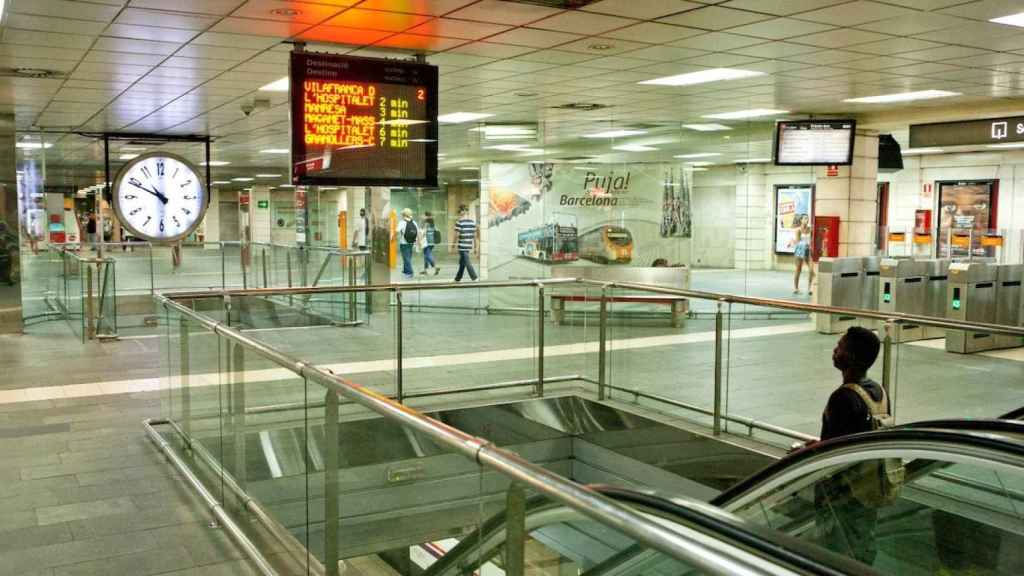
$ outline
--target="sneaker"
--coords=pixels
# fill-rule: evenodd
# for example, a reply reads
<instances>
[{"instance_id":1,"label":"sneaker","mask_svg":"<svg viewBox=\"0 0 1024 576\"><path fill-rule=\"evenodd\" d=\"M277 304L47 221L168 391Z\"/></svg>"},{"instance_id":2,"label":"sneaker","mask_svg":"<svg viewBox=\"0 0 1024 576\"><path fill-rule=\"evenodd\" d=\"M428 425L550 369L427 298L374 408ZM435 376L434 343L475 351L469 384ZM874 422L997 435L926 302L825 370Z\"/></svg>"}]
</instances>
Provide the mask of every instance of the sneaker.
<instances>
[{"instance_id":1,"label":"sneaker","mask_svg":"<svg viewBox=\"0 0 1024 576\"><path fill-rule=\"evenodd\" d=\"M440 268L436 267L435 266L434 273L435 276L439 274L440 270Z\"/></svg>"},{"instance_id":2,"label":"sneaker","mask_svg":"<svg viewBox=\"0 0 1024 576\"><path fill-rule=\"evenodd\" d=\"M794 290L792 293L795 295L799 295L802 294L800 290Z\"/></svg>"},{"instance_id":3,"label":"sneaker","mask_svg":"<svg viewBox=\"0 0 1024 576\"><path fill-rule=\"evenodd\" d=\"M420 272L420 275L425 275L427 274L427 270L425 269Z\"/></svg>"}]
</instances>

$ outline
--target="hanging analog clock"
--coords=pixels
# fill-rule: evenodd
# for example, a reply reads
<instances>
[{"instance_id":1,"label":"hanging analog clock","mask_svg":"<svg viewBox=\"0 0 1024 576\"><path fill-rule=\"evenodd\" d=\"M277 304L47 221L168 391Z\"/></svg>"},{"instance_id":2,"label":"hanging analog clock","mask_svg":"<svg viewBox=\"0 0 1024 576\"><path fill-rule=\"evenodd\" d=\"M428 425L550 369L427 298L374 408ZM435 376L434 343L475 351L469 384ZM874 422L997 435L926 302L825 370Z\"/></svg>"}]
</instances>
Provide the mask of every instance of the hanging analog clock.
<instances>
[{"instance_id":1,"label":"hanging analog clock","mask_svg":"<svg viewBox=\"0 0 1024 576\"><path fill-rule=\"evenodd\" d=\"M121 223L136 237L155 242L173 242L188 236L201 222L208 206L206 188L198 170L188 160L173 154L156 152L139 156L128 163L118 172L113 184L113 204L115 212Z\"/></svg>"}]
</instances>

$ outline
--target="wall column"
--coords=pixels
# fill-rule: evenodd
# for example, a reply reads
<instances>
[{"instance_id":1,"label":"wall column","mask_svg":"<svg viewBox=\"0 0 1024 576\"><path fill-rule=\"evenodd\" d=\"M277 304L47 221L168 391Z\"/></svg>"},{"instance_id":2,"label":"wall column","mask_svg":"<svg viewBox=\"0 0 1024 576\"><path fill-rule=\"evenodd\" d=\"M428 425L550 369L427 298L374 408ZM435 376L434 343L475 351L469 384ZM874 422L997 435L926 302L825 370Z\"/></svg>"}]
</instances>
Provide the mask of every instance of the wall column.
<instances>
[{"instance_id":1,"label":"wall column","mask_svg":"<svg viewBox=\"0 0 1024 576\"><path fill-rule=\"evenodd\" d=\"M853 165L839 168L837 176L828 176L827 167L816 167L815 216L838 216L840 220L839 256L870 256L875 254L875 240L877 232L877 191L878 137L876 133L858 130L855 138Z\"/></svg>"},{"instance_id":2,"label":"wall column","mask_svg":"<svg viewBox=\"0 0 1024 576\"><path fill-rule=\"evenodd\" d=\"M23 332L21 283L20 276L20 243L21 237L19 219L19 196L16 178L15 131L14 118L13 114L1 114L0 119L0 250L4 250L0 255L0 333L19 333Z\"/></svg>"}]
</instances>

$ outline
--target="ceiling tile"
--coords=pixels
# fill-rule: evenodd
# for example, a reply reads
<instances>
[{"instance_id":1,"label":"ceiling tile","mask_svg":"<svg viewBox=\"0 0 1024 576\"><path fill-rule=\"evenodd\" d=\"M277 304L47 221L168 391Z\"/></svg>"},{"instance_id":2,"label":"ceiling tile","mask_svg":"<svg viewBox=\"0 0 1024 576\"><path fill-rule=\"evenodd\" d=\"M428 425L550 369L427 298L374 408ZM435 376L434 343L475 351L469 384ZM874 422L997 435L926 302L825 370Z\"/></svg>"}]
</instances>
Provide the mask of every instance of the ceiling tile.
<instances>
[{"instance_id":1,"label":"ceiling tile","mask_svg":"<svg viewBox=\"0 0 1024 576\"><path fill-rule=\"evenodd\" d=\"M190 58L176 55L171 57L164 61L164 65L174 67L190 69L226 70L231 68L238 63L234 60L221 60L214 58Z\"/></svg>"},{"instance_id":2,"label":"ceiling tile","mask_svg":"<svg viewBox=\"0 0 1024 576\"><path fill-rule=\"evenodd\" d=\"M634 58L657 61L676 61L707 53L706 51L672 46L651 46L624 53L630 58Z\"/></svg>"},{"instance_id":3,"label":"ceiling tile","mask_svg":"<svg viewBox=\"0 0 1024 576\"><path fill-rule=\"evenodd\" d=\"M9 44L0 44L0 56L25 57L45 58L49 59L78 61L87 53L84 49L46 47L33 47L21 45Z\"/></svg>"},{"instance_id":4,"label":"ceiling tile","mask_svg":"<svg viewBox=\"0 0 1024 576\"><path fill-rule=\"evenodd\" d=\"M673 46L711 51L726 51L746 46L763 43L763 40L751 37L719 32L714 32L670 43Z\"/></svg>"},{"instance_id":5,"label":"ceiling tile","mask_svg":"<svg viewBox=\"0 0 1024 576\"><path fill-rule=\"evenodd\" d=\"M167 28L130 24L119 24L115 23L108 26L103 36L126 38L164 42L183 43L188 41L197 34L197 31L173 28Z\"/></svg>"},{"instance_id":6,"label":"ceiling tile","mask_svg":"<svg viewBox=\"0 0 1024 576\"><path fill-rule=\"evenodd\" d=\"M599 37L591 37L558 46L560 50L579 52L590 54L596 56L605 56L618 54L642 48L649 45L617 39L603 39Z\"/></svg>"},{"instance_id":7,"label":"ceiling tile","mask_svg":"<svg viewBox=\"0 0 1024 576\"><path fill-rule=\"evenodd\" d=\"M182 47L175 55L190 58L209 58L239 62L254 56L260 51L253 49L245 49L234 47L205 45L197 44L193 42Z\"/></svg>"},{"instance_id":8,"label":"ceiling tile","mask_svg":"<svg viewBox=\"0 0 1024 576\"><path fill-rule=\"evenodd\" d=\"M290 0L248 0L240 7L231 13L232 17L237 17L311 24L318 24L346 9L346 4L350 5L355 3L355 1L332 5L317 3L298 2Z\"/></svg>"},{"instance_id":9,"label":"ceiling tile","mask_svg":"<svg viewBox=\"0 0 1024 576\"><path fill-rule=\"evenodd\" d=\"M246 18L240 18L232 16L224 19L210 29L210 32L244 35L269 36L279 38L288 38L311 28L310 24L306 23L270 20L261 20Z\"/></svg>"},{"instance_id":10,"label":"ceiling tile","mask_svg":"<svg viewBox=\"0 0 1024 576\"><path fill-rule=\"evenodd\" d=\"M360 8L430 15L443 15L470 4L476 0L404 0L400 3L393 0L364 0L359 4Z\"/></svg>"},{"instance_id":11,"label":"ceiling tile","mask_svg":"<svg viewBox=\"0 0 1024 576\"><path fill-rule=\"evenodd\" d=\"M818 10L800 13L798 17L801 19L839 26L849 26L915 14L912 10L905 8L863 0L859 0L832 6Z\"/></svg>"},{"instance_id":12,"label":"ceiling tile","mask_svg":"<svg viewBox=\"0 0 1024 576\"><path fill-rule=\"evenodd\" d=\"M1011 53L990 53L983 54L961 58L952 59L944 61L944 63L961 66L982 67L991 67L1000 65L1020 62L1024 62L1024 55Z\"/></svg>"},{"instance_id":13,"label":"ceiling tile","mask_svg":"<svg viewBox=\"0 0 1024 576\"><path fill-rule=\"evenodd\" d=\"M783 16L805 12L849 1L850 0L733 0L723 3L723 7L747 10Z\"/></svg>"},{"instance_id":14,"label":"ceiling tile","mask_svg":"<svg viewBox=\"0 0 1024 576\"><path fill-rule=\"evenodd\" d=\"M162 27L175 28L190 30L203 30L216 23L218 17L202 15L133 8L127 8L120 13L114 23L125 24L150 25L158 25Z\"/></svg>"},{"instance_id":15,"label":"ceiling tile","mask_svg":"<svg viewBox=\"0 0 1024 576\"><path fill-rule=\"evenodd\" d=\"M785 60L809 64L820 65L832 65L860 60L864 60L864 55L859 53L837 50L826 50L822 51L790 56Z\"/></svg>"},{"instance_id":16,"label":"ceiling tile","mask_svg":"<svg viewBox=\"0 0 1024 576\"><path fill-rule=\"evenodd\" d=\"M702 4L683 0L644 0L640 2L636 0L604 0L584 6L582 10L591 12L642 19L654 19L702 7Z\"/></svg>"},{"instance_id":17,"label":"ceiling tile","mask_svg":"<svg viewBox=\"0 0 1024 576\"><path fill-rule=\"evenodd\" d=\"M155 66L165 59L165 56L158 54L149 54L129 52L112 52L97 50L91 50L84 57L84 62L102 62L116 64L125 64L149 66Z\"/></svg>"},{"instance_id":18,"label":"ceiling tile","mask_svg":"<svg viewBox=\"0 0 1024 576\"><path fill-rule=\"evenodd\" d=\"M478 40L509 30L510 26L447 18L435 18L410 29L409 32L417 34L474 40Z\"/></svg>"},{"instance_id":19,"label":"ceiling tile","mask_svg":"<svg viewBox=\"0 0 1024 576\"><path fill-rule=\"evenodd\" d=\"M680 14L659 19L659 22L675 24L709 30L721 30L769 19L772 17L763 14L714 6L708 6Z\"/></svg>"},{"instance_id":20,"label":"ceiling tile","mask_svg":"<svg viewBox=\"0 0 1024 576\"><path fill-rule=\"evenodd\" d=\"M941 44L913 38L892 38L890 39L857 45L849 48L854 51L882 55L899 54L912 51L943 46Z\"/></svg>"},{"instance_id":21,"label":"ceiling tile","mask_svg":"<svg viewBox=\"0 0 1024 576\"><path fill-rule=\"evenodd\" d=\"M95 37L72 34L62 34L6 28L2 32L3 43L13 44L34 45L47 47L58 46L65 48L76 48L85 49L91 47Z\"/></svg>"},{"instance_id":22,"label":"ceiling tile","mask_svg":"<svg viewBox=\"0 0 1024 576\"><path fill-rule=\"evenodd\" d=\"M59 33L70 33L95 36L100 34L107 27L106 23L101 22L48 17L17 14L10 14L5 18L4 27L11 28Z\"/></svg>"},{"instance_id":23,"label":"ceiling tile","mask_svg":"<svg viewBox=\"0 0 1024 576\"><path fill-rule=\"evenodd\" d=\"M616 30L606 32L600 35L606 37L634 41L652 43L667 43L706 33L698 29L652 22L644 22Z\"/></svg>"},{"instance_id":24,"label":"ceiling tile","mask_svg":"<svg viewBox=\"0 0 1024 576\"><path fill-rule=\"evenodd\" d=\"M170 55L182 45L177 43L160 42L119 38L102 37L97 39L92 48L102 50L124 52L134 52L148 54L153 54Z\"/></svg>"},{"instance_id":25,"label":"ceiling tile","mask_svg":"<svg viewBox=\"0 0 1024 576\"><path fill-rule=\"evenodd\" d=\"M908 36L961 25L970 22L963 19L947 15L932 13L915 13L899 17L862 24L858 28L872 31L900 36Z\"/></svg>"},{"instance_id":26,"label":"ceiling tile","mask_svg":"<svg viewBox=\"0 0 1024 576\"><path fill-rule=\"evenodd\" d=\"M393 34L392 32L322 25L306 31L297 36L301 39L309 41L317 41L348 45L353 47L375 43ZM338 46L333 49L337 51Z\"/></svg>"},{"instance_id":27,"label":"ceiling tile","mask_svg":"<svg viewBox=\"0 0 1024 576\"><path fill-rule=\"evenodd\" d=\"M401 32L430 20L430 16L413 14L365 10L357 8L352 8L329 20L325 24L332 26L339 26L397 32Z\"/></svg>"},{"instance_id":28,"label":"ceiling tile","mask_svg":"<svg viewBox=\"0 0 1024 576\"><path fill-rule=\"evenodd\" d=\"M607 56L609 57L598 58L586 61L586 66L611 70L628 70L652 64L649 60L617 56Z\"/></svg>"},{"instance_id":29,"label":"ceiling tile","mask_svg":"<svg viewBox=\"0 0 1024 576\"><path fill-rule=\"evenodd\" d=\"M376 43L376 46L381 46L393 48L398 48L410 50L423 50L439 52L454 48L467 43L467 40L410 34L397 34L388 37Z\"/></svg>"},{"instance_id":30,"label":"ceiling tile","mask_svg":"<svg viewBox=\"0 0 1024 576\"><path fill-rule=\"evenodd\" d=\"M784 42L769 42L735 49L729 51L734 53L765 58L781 58L798 54L803 54L818 51L817 47L803 45Z\"/></svg>"},{"instance_id":31,"label":"ceiling tile","mask_svg":"<svg viewBox=\"0 0 1024 576\"><path fill-rule=\"evenodd\" d=\"M489 38L487 42L493 42L505 44L510 44L540 48L547 48L573 41L582 37L578 35L546 30L541 30L530 28L516 28L510 31L498 34Z\"/></svg>"},{"instance_id":32,"label":"ceiling tile","mask_svg":"<svg viewBox=\"0 0 1024 576\"><path fill-rule=\"evenodd\" d=\"M888 3L902 6L919 10L931 11L956 5L963 4L965 0L887 0Z\"/></svg>"},{"instance_id":33,"label":"ceiling tile","mask_svg":"<svg viewBox=\"0 0 1024 576\"><path fill-rule=\"evenodd\" d=\"M833 26L821 23L809 22L787 18L777 18L730 29L730 33L741 34L765 39L780 40L786 38L794 38L805 35L825 31L833 28Z\"/></svg>"},{"instance_id":34,"label":"ceiling tile","mask_svg":"<svg viewBox=\"0 0 1024 576\"><path fill-rule=\"evenodd\" d=\"M205 32L193 40L191 44L244 48L259 50L268 48L278 43L278 40L273 38L248 36L244 34L221 33L215 32Z\"/></svg>"},{"instance_id":35,"label":"ceiling tile","mask_svg":"<svg viewBox=\"0 0 1024 576\"><path fill-rule=\"evenodd\" d=\"M493 58L509 58L521 55L536 50L533 48L484 42L471 42L453 49L453 53L468 54Z\"/></svg>"},{"instance_id":36,"label":"ceiling tile","mask_svg":"<svg viewBox=\"0 0 1024 576\"><path fill-rule=\"evenodd\" d=\"M830 48L837 48L887 39L886 35L870 32L852 29L838 29L829 31L805 36L792 40L796 42Z\"/></svg>"},{"instance_id":37,"label":"ceiling tile","mask_svg":"<svg viewBox=\"0 0 1024 576\"><path fill-rule=\"evenodd\" d=\"M226 15L240 5L240 0L174 0L173 5L173 10L177 12L183 12L216 15ZM130 0L129 6L134 8L163 9L169 8L167 0Z\"/></svg>"},{"instance_id":38,"label":"ceiling tile","mask_svg":"<svg viewBox=\"0 0 1024 576\"><path fill-rule=\"evenodd\" d=\"M945 46L910 52L899 55L904 58L926 61L940 61L950 59L981 55L987 51L979 49L962 46Z\"/></svg>"},{"instance_id":39,"label":"ceiling tile","mask_svg":"<svg viewBox=\"0 0 1024 576\"><path fill-rule=\"evenodd\" d=\"M7 7L10 13L55 17L82 20L90 20L102 22L110 22L117 14L120 8L116 6L110 6L90 3L65 0L15 0Z\"/></svg>"},{"instance_id":40,"label":"ceiling tile","mask_svg":"<svg viewBox=\"0 0 1024 576\"><path fill-rule=\"evenodd\" d=\"M569 52L561 50L545 50L523 55L517 58L521 60L563 65L583 62L595 58L595 56L576 52Z\"/></svg>"},{"instance_id":41,"label":"ceiling tile","mask_svg":"<svg viewBox=\"0 0 1024 576\"><path fill-rule=\"evenodd\" d=\"M482 0L482 1L448 14L448 17L511 25L525 25L561 12L559 9L523 4L504 2L497 0Z\"/></svg>"},{"instance_id":42,"label":"ceiling tile","mask_svg":"<svg viewBox=\"0 0 1024 576\"><path fill-rule=\"evenodd\" d=\"M580 11L567 11L533 23L529 26L536 28L566 32L594 34L598 34L619 28L635 24L636 20Z\"/></svg>"},{"instance_id":43,"label":"ceiling tile","mask_svg":"<svg viewBox=\"0 0 1024 576\"><path fill-rule=\"evenodd\" d=\"M737 54L723 53L714 53L691 58L683 61L688 64L710 67L739 67L759 61L761 58L746 56Z\"/></svg>"},{"instance_id":44,"label":"ceiling tile","mask_svg":"<svg viewBox=\"0 0 1024 576\"><path fill-rule=\"evenodd\" d=\"M980 1L962 3L953 7L945 8L938 10L943 13L966 18L985 21L1000 17L1018 13L1024 11L1024 5L1018 0L982 0Z\"/></svg>"}]
</instances>

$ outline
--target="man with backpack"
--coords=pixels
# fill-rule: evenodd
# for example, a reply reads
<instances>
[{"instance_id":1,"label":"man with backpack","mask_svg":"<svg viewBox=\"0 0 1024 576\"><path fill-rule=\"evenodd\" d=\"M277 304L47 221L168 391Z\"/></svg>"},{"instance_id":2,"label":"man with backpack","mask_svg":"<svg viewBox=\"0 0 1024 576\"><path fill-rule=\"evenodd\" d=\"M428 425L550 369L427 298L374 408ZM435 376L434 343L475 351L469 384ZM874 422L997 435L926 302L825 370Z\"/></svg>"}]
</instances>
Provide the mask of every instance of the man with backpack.
<instances>
[{"instance_id":1,"label":"man with backpack","mask_svg":"<svg viewBox=\"0 0 1024 576\"><path fill-rule=\"evenodd\" d=\"M411 280L414 276L412 260L413 249L416 244L419 234L411 209L406 208L401 211L402 219L398 226L397 231L399 242L399 247L403 263L402 271L403 277L407 280Z\"/></svg>"},{"instance_id":2,"label":"man with backpack","mask_svg":"<svg viewBox=\"0 0 1024 576\"><path fill-rule=\"evenodd\" d=\"M816 491L818 543L836 552L850 556L868 565L872 564L877 553L875 530L878 520L878 509L888 504L897 487L894 477L897 470L889 471L889 461L878 459L858 463L836 473L830 481L819 484ZM888 395L881 385L867 377L867 372L879 355L880 341L873 332L862 327L851 327L840 339L833 352L833 365L842 373L842 383L830 396L822 416L821 440L875 430L891 425L891 411Z\"/></svg>"}]
</instances>

